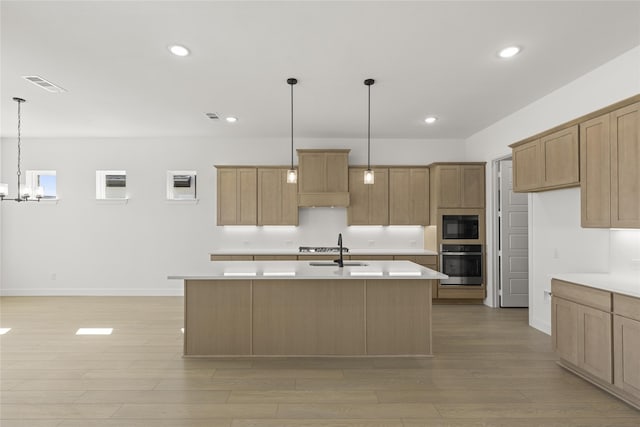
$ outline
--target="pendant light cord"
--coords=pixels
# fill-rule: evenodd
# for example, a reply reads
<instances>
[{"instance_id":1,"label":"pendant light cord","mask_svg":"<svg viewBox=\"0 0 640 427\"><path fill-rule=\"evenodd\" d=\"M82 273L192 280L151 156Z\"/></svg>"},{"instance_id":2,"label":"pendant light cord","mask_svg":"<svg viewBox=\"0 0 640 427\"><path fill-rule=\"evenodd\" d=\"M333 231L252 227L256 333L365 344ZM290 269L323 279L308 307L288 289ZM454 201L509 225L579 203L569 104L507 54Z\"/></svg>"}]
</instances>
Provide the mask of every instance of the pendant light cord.
<instances>
[{"instance_id":1,"label":"pendant light cord","mask_svg":"<svg viewBox=\"0 0 640 427\"><path fill-rule=\"evenodd\" d=\"M293 116L294 112L293 97L293 84L290 84L291 88L291 170L295 169L294 168L293 163L294 162L293 155Z\"/></svg>"},{"instance_id":2,"label":"pendant light cord","mask_svg":"<svg viewBox=\"0 0 640 427\"><path fill-rule=\"evenodd\" d=\"M370 119L370 104L371 106L370 97L370 93L371 85L368 85L368 146L367 150L368 154L368 161L367 166L368 164L368 170L370 170Z\"/></svg>"}]
</instances>

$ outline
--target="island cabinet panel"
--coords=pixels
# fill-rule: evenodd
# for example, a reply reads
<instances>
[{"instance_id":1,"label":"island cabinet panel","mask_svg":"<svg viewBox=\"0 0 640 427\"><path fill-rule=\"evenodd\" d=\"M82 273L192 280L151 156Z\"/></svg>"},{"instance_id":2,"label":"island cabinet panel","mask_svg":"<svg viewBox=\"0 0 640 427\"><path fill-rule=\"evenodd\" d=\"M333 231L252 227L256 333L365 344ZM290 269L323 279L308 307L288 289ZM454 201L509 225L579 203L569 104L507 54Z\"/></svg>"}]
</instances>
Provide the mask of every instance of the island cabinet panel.
<instances>
[{"instance_id":1,"label":"island cabinet panel","mask_svg":"<svg viewBox=\"0 0 640 427\"><path fill-rule=\"evenodd\" d=\"M611 222L610 213L611 178L610 153L610 115L606 114L580 124L580 160L581 182L581 227L610 227Z\"/></svg>"},{"instance_id":2,"label":"island cabinet panel","mask_svg":"<svg viewBox=\"0 0 640 427\"><path fill-rule=\"evenodd\" d=\"M611 227L630 228L640 228L640 103L636 103L611 113Z\"/></svg>"},{"instance_id":3,"label":"island cabinet panel","mask_svg":"<svg viewBox=\"0 0 640 427\"><path fill-rule=\"evenodd\" d=\"M257 225L257 168L218 168L217 173L217 225Z\"/></svg>"},{"instance_id":4,"label":"island cabinet panel","mask_svg":"<svg viewBox=\"0 0 640 427\"><path fill-rule=\"evenodd\" d=\"M307 280L303 282L288 280L254 281L253 296L254 311L253 316L253 353L260 355L350 355L363 354L365 350L364 333L364 280Z\"/></svg>"},{"instance_id":5,"label":"island cabinet panel","mask_svg":"<svg viewBox=\"0 0 640 427\"><path fill-rule=\"evenodd\" d=\"M388 168L374 168L374 184L365 184L363 179L365 168L349 168L349 190L350 202L347 211L347 225L389 225L389 191Z\"/></svg>"},{"instance_id":6,"label":"island cabinet panel","mask_svg":"<svg viewBox=\"0 0 640 427\"><path fill-rule=\"evenodd\" d=\"M429 225L429 168L389 168L389 224L394 225Z\"/></svg>"},{"instance_id":7,"label":"island cabinet panel","mask_svg":"<svg viewBox=\"0 0 640 427\"><path fill-rule=\"evenodd\" d=\"M258 168L258 219L257 221L258 225L298 225L297 185L293 184L287 183L286 179L287 169L271 168Z\"/></svg>"},{"instance_id":8,"label":"island cabinet panel","mask_svg":"<svg viewBox=\"0 0 640 427\"><path fill-rule=\"evenodd\" d=\"M372 355L431 354L431 281L407 280L388 280L382 281L368 280L366 292L366 340L367 354Z\"/></svg>"},{"instance_id":9,"label":"island cabinet panel","mask_svg":"<svg viewBox=\"0 0 640 427\"><path fill-rule=\"evenodd\" d=\"M185 284L184 355L251 355L251 281L199 280L186 280Z\"/></svg>"}]
</instances>

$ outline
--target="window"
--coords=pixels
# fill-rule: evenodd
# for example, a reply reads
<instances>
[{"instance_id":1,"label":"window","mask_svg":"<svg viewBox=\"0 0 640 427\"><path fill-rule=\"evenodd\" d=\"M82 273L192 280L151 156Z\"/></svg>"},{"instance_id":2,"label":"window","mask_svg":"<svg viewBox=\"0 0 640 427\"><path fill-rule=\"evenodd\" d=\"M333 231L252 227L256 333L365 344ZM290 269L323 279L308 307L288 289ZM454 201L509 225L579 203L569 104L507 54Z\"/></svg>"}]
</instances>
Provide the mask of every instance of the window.
<instances>
[{"instance_id":1,"label":"window","mask_svg":"<svg viewBox=\"0 0 640 427\"><path fill-rule=\"evenodd\" d=\"M42 199L57 199L57 178L55 170L27 170L25 173L25 186L31 190L32 197L36 197L39 193L42 197Z\"/></svg>"},{"instance_id":2,"label":"window","mask_svg":"<svg viewBox=\"0 0 640 427\"><path fill-rule=\"evenodd\" d=\"M167 171L167 180L166 184L167 190L167 200L195 200L197 195L196 192L196 171Z\"/></svg>"},{"instance_id":3,"label":"window","mask_svg":"<svg viewBox=\"0 0 640 427\"><path fill-rule=\"evenodd\" d=\"M101 200L108 199L127 199L126 175L126 171L120 170L103 170L101 171L96 171L96 198Z\"/></svg>"}]
</instances>

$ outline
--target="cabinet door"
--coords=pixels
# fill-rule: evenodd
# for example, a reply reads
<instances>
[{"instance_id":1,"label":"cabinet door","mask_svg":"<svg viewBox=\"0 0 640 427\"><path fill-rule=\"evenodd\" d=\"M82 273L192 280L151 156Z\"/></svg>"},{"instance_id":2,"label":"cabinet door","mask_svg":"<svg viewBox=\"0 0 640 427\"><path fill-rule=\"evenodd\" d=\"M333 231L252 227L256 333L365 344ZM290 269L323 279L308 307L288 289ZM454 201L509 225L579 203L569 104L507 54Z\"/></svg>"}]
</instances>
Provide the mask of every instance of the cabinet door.
<instances>
[{"instance_id":1,"label":"cabinet door","mask_svg":"<svg viewBox=\"0 0 640 427\"><path fill-rule=\"evenodd\" d=\"M429 225L429 170L426 168L389 168L389 224L396 225Z\"/></svg>"},{"instance_id":2,"label":"cabinet door","mask_svg":"<svg viewBox=\"0 0 640 427\"><path fill-rule=\"evenodd\" d=\"M460 165L441 165L437 167L438 178L437 199L439 208L455 208L460 207L461 194L460 169Z\"/></svg>"},{"instance_id":3,"label":"cabinet door","mask_svg":"<svg viewBox=\"0 0 640 427\"><path fill-rule=\"evenodd\" d=\"M610 227L611 222L610 215L610 192L611 188L610 167L610 115L607 114L580 124L580 163L581 185L581 227Z\"/></svg>"},{"instance_id":4,"label":"cabinet door","mask_svg":"<svg viewBox=\"0 0 640 427\"><path fill-rule=\"evenodd\" d=\"M540 187L541 183L540 172L540 160L539 139L516 147L512 149L513 167L513 192L526 192L531 191Z\"/></svg>"},{"instance_id":5,"label":"cabinet door","mask_svg":"<svg viewBox=\"0 0 640 427\"><path fill-rule=\"evenodd\" d=\"M257 225L257 172L256 168L223 168L218 170L217 175L217 225Z\"/></svg>"},{"instance_id":6,"label":"cabinet door","mask_svg":"<svg viewBox=\"0 0 640 427\"><path fill-rule=\"evenodd\" d=\"M297 184L290 184L286 182L286 169L259 168L258 171L258 225L298 225L297 188Z\"/></svg>"},{"instance_id":7,"label":"cabinet door","mask_svg":"<svg viewBox=\"0 0 640 427\"><path fill-rule=\"evenodd\" d=\"M330 192L348 192L348 153L336 153L330 152L326 154L326 169L325 173L326 179L326 187L325 191Z\"/></svg>"},{"instance_id":8,"label":"cabinet door","mask_svg":"<svg viewBox=\"0 0 640 427\"><path fill-rule=\"evenodd\" d=\"M612 383L612 326L611 313L580 305L578 305L578 366L593 375L609 383Z\"/></svg>"},{"instance_id":9,"label":"cabinet door","mask_svg":"<svg viewBox=\"0 0 640 427\"><path fill-rule=\"evenodd\" d=\"M348 221L348 225L389 225L389 198L388 169L382 168L374 168L374 184L364 184L364 174L365 168L349 168L349 185L350 203L347 210Z\"/></svg>"},{"instance_id":10,"label":"cabinet door","mask_svg":"<svg viewBox=\"0 0 640 427\"><path fill-rule=\"evenodd\" d=\"M559 357L577 366L578 366L578 304L554 296L552 302L552 340L554 348Z\"/></svg>"},{"instance_id":11,"label":"cabinet door","mask_svg":"<svg viewBox=\"0 0 640 427\"><path fill-rule=\"evenodd\" d=\"M307 193L322 192L326 191L326 172L327 168L326 161L326 157L325 153L319 152L313 152L309 153L299 153L299 193Z\"/></svg>"},{"instance_id":12,"label":"cabinet door","mask_svg":"<svg viewBox=\"0 0 640 427\"><path fill-rule=\"evenodd\" d=\"M616 315L614 318L614 345L615 365L614 369L615 375L614 385L635 396L640 398L640 321L630 319Z\"/></svg>"},{"instance_id":13,"label":"cabinet door","mask_svg":"<svg viewBox=\"0 0 640 427\"><path fill-rule=\"evenodd\" d=\"M611 223L611 227L619 227L640 228L640 169L637 165L640 165L640 102L611 113Z\"/></svg>"},{"instance_id":14,"label":"cabinet door","mask_svg":"<svg viewBox=\"0 0 640 427\"><path fill-rule=\"evenodd\" d=\"M238 174L237 177L238 180L237 185L237 225L257 225L257 168L240 168L236 170Z\"/></svg>"},{"instance_id":15,"label":"cabinet door","mask_svg":"<svg viewBox=\"0 0 640 427\"><path fill-rule=\"evenodd\" d=\"M577 125L540 138L540 142L542 173L542 187L559 187L577 185L579 184L579 160L578 127Z\"/></svg>"},{"instance_id":16,"label":"cabinet door","mask_svg":"<svg viewBox=\"0 0 640 427\"><path fill-rule=\"evenodd\" d=\"M485 204L485 168L481 165L460 165L461 196L460 207L465 208L484 208Z\"/></svg>"}]
</instances>

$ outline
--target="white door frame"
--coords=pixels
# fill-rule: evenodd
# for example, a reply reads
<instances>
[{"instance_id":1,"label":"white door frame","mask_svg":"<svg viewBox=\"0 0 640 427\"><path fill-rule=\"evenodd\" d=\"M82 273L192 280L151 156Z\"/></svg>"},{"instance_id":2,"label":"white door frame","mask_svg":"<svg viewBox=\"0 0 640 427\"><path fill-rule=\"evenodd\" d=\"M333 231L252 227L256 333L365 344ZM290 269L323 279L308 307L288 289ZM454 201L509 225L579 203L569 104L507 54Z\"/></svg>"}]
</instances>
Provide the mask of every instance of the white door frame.
<instances>
[{"instance_id":1,"label":"white door frame","mask_svg":"<svg viewBox=\"0 0 640 427\"><path fill-rule=\"evenodd\" d=\"M488 259L488 263L491 262L492 268L492 279L491 277L493 302L492 307L500 308L499 283L500 280L499 267L500 269L498 252L499 242L499 234L498 217L497 213L499 209L499 179L498 174L500 161L512 159L512 155L509 154L495 159L491 161L492 179L491 204L490 212L487 212L487 217L490 218L492 231L491 235L492 239L491 252L487 251Z\"/></svg>"}]
</instances>

